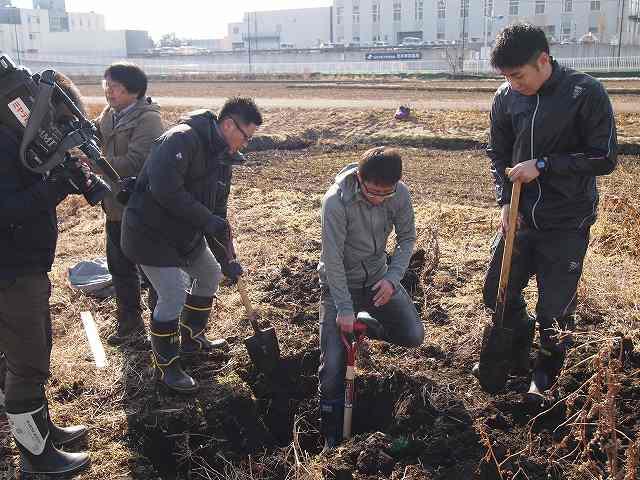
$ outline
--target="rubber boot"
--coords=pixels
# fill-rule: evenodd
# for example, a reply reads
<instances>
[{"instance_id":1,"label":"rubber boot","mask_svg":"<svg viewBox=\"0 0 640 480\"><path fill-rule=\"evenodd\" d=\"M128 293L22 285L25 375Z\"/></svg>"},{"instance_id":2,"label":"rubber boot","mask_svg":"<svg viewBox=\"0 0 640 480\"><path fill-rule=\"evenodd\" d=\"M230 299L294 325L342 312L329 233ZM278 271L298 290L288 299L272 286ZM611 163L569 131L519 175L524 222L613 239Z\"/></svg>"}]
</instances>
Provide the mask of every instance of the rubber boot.
<instances>
[{"instance_id":1,"label":"rubber boot","mask_svg":"<svg viewBox=\"0 0 640 480\"><path fill-rule=\"evenodd\" d=\"M21 462L21 472L25 474L40 475L69 475L89 466L90 458L87 452L77 453L69 453L58 450L53 444L46 404L44 404L34 411L25 413L7 413L12 435L20 452Z\"/></svg>"},{"instance_id":2,"label":"rubber boot","mask_svg":"<svg viewBox=\"0 0 640 480\"><path fill-rule=\"evenodd\" d=\"M535 391L543 393L551 387L556 381L563 367L567 349L570 345L571 341L570 337L564 338L557 338L553 329L547 326L547 328L541 324L539 327L540 341L540 346L533 371L530 392ZM558 324L561 330L564 330L571 326L573 318L571 316L558 319Z\"/></svg>"},{"instance_id":3,"label":"rubber boot","mask_svg":"<svg viewBox=\"0 0 640 480\"><path fill-rule=\"evenodd\" d=\"M535 328L536 320L535 316L529 315L525 308L516 314L518 316L514 320L514 336L512 350L512 364L511 371L512 375L525 376L529 375L531 368L530 354L535 334Z\"/></svg>"},{"instance_id":4,"label":"rubber boot","mask_svg":"<svg viewBox=\"0 0 640 480\"><path fill-rule=\"evenodd\" d=\"M117 311L116 319L117 323L116 331L111 336L107 338L107 343L113 346L121 345L126 342L139 340L145 333L145 327L141 316L140 295L140 283L137 276L131 278L113 275L113 283L116 291Z\"/></svg>"},{"instance_id":5,"label":"rubber boot","mask_svg":"<svg viewBox=\"0 0 640 480\"><path fill-rule=\"evenodd\" d=\"M207 324L212 307L213 297L197 296L187 293L185 304L181 316L180 330L181 338L181 352L187 354L202 351L210 351L214 349L224 349L228 348L226 340L222 339L210 340L206 337L205 332Z\"/></svg>"},{"instance_id":6,"label":"rubber boot","mask_svg":"<svg viewBox=\"0 0 640 480\"><path fill-rule=\"evenodd\" d=\"M192 393L198 390L198 385L196 381L184 371L181 365L179 352L180 350L180 337L178 331L178 320L167 322L153 322L151 331L152 355L154 366L154 372L157 382L178 393Z\"/></svg>"},{"instance_id":7,"label":"rubber boot","mask_svg":"<svg viewBox=\"0 0 640 480\"><path fill-rule=\"evenodd\" d=\"M336 448L341 443L343 434L344 408L344 399L330 401L320 401L321 426L320 430L325 440L323 452Z\"/></svg>"}]
</instances>

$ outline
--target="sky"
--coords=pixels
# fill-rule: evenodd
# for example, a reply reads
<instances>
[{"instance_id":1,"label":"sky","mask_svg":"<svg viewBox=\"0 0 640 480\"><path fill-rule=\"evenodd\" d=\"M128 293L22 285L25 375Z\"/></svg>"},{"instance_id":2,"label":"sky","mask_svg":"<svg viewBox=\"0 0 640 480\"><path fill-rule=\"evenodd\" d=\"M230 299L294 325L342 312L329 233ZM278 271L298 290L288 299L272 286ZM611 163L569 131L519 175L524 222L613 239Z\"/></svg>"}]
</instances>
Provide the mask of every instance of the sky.
<instances>
[{"instance_id":1,"label":"sky","mask_svg":"<svg viewBox=\"0 0 640 480\"><path fill-rule=\"evenodd\" d=\"M262 0L179 0L174 2L147 0L66 0L67 11L78 12L86 12L93 11L105 15L106 29L132 29L147 30L156 41L164 34L174 32L180 38L221 38L226 36L228 23L242 21L243 13L247 11L256 11L300 8L302 3L305 7L327 7L332 5L332 0ZM12 4L17 7L32 8L33 0L13 0Z\"/></svg>"}]
</instances>

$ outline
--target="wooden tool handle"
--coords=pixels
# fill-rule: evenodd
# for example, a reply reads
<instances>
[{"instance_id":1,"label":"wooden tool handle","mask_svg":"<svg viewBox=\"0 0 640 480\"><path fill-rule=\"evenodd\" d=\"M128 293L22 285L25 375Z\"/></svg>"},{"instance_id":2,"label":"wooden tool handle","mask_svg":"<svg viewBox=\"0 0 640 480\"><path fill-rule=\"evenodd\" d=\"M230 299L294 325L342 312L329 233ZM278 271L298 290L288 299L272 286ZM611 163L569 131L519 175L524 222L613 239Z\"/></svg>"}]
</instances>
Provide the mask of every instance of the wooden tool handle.
<instances>
[{"instance_id":1,"label":"wooden tool handle","mask_svg":"<svg viewBox=\"0 0 640 480\"><path fill-rule=\"evenodd\" d=\"M502 328L504 313L506 304L505 297L508 284L511 267L511 261L515 236L517 228L519 203L522 182L517 181L513 183L511 195L509 217L509 226L504 244L504 248L501 267L496 307L495 323L497 328ZM511 169L506 169L507 175Z\"/></svg>"},{"instance_id":2,"label":"wooden tool handle","mask_svg":"<svg viewBox=\"0 0 640 480\"><path fill-rule=\"evenodd\" d=\"M252 305L247 292L246 285L241 276L237 282L237 288L244 306L246 310L248 318L255 333L259 333L260 331L256 318L256 312Z\"/></svg>"}]
</instances>

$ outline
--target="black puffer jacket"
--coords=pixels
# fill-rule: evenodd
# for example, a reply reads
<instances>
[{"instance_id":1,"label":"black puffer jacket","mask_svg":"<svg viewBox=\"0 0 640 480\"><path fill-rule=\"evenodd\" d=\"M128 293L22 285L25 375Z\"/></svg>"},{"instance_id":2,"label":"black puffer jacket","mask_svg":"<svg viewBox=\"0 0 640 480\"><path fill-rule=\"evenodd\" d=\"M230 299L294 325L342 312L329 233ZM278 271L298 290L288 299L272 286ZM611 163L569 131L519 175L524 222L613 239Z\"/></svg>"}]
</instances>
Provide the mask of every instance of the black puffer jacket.
<instances>
[{"instance_id":1,"label":"black puffer jacket","mask_svg":"<svg viewBox=\"0 0 640 480\"><path fill-rule=\"evenodd\" d=\"M553 60L553 73L535 96L525 96L515 91L506 83L499 88L494 98L491 115L490 141L487 149L495 182L496 196L499 206L510 202L511 185L505 176L505 168L535 158L548 157L549 171L523 187L519 210L532 228L544 230L585 228L595 223L598 200L596 176L610 174L617 164L617 140L614 116L609 98L601 83L588 75L561 66Z\"/></svg>"},{"instance_id":2,"label":"black puffer jacket","mask_svg":"<svg viewBox=\"0 0 640 480\"><path fill-rule=\"evenodd\" d=\"M201 110L190 114L155 141L150 154L136 183L136 190L130 198L123 216L121 241L124 252L134 263L156 266L187 266L202 252L205 246L204 233L212 221L212 215L226 217L228 196L230 191L231 169L227 145L222 137L218 134L215 115L211 111Z\"/></svg>"},{"instance_id":3,"label":"black puffer jacket","mask_svg":"<svg viewBox=\"0 0 640 480\"><path fill-rule=\"evenodd\" d=\"M58 232L57 227L56 205L59 198L52 197L50 188L43 175L34 174L26 170L19 161L19 141L14 134L4 127L0 125L0 279L11 279L22 275L50 271L54 258Z\"/></svg>"}]
</instances>

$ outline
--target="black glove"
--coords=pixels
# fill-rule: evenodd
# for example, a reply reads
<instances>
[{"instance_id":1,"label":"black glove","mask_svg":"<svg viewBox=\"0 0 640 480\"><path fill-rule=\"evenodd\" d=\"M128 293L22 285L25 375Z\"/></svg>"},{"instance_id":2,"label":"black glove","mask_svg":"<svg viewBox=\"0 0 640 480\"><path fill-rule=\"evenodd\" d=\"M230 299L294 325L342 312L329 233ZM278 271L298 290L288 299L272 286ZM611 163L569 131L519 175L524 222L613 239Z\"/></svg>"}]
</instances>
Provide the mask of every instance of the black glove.
<instances>
[{"instance_id":1,"label":"black glove","mask_svg":"<svg viewBox=\"0 0 640 480\"><path fill-rule=\"evenodd\" d=\"M234 258L231 261L222 263L221 266L223 274L230 280L230 285L235 285L244 272L242 267L238 260Z\"/></svg>"},{"instance_id":2,"label":"black glove","mask_svg":"<svg viewBox=\"0 0 640 480\"><path fill-rule=\"evenodd\" d=\"M63 167L58 167L52 171L46 179L45 186L47 194L53 204L56 205L63 201L68 194L77 194L81 193L69 180L69 176Z\"/></svg>"},{"instance_id":3,"label":"black glove","mask_svg":"<svg viewBox=\"0 0 640 480\"><path fill-rule=\"evenodd\" d=\"M212 215L211 219L205 227L205 233L206 233L220 240L224 240L223 245L228 240L229 236L230 228L228 223L226 219L220 216L216 215Z\"/></svg>"}]
</instances>

